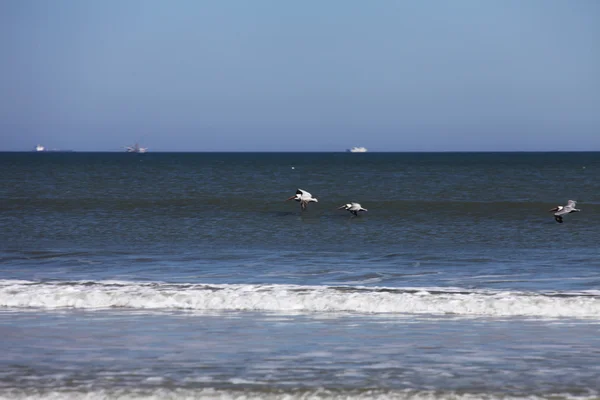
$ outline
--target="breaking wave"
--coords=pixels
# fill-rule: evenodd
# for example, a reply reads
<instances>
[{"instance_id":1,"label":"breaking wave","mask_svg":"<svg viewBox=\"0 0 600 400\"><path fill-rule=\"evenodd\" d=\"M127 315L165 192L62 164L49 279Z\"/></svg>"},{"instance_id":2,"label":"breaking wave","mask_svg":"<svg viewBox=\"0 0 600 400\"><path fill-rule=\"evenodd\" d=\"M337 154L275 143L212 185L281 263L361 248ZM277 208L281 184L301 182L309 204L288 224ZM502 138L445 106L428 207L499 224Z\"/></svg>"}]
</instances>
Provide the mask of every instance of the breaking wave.
<instances>
[{"instance_id":1,"label":"breaking wave","mask_svg":"<svg viewBox=\"0 0 600 400\"><path fill-rule=\"evenodd\" d=\"M191 310L294 312L345 312L364 313L447 314L466 316L561 318L600 318L600 291L570 292L528 292L477 290L454 288L401 288L342 286L260 285L240 284L175 284L156 282L92 281L68 281L40 282L16 280L0 280L0 307L56 309L70 308L85 309L108 309L115 308L156 310L160 309Z\"/></svg>"}]
</instances>

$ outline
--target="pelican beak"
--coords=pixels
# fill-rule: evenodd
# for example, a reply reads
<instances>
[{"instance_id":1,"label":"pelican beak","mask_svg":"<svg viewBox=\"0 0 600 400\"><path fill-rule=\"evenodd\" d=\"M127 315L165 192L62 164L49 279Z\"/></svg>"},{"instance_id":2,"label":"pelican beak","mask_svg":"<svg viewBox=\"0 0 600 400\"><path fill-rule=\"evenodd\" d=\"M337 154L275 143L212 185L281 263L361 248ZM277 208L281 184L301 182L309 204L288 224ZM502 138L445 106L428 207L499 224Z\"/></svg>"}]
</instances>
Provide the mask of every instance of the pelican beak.
<instances>
[{"instance_id":1,"label":"pelican beak","mask_svg":"<svg viewBox=\"0 0 600 400\"><path fill-rule=\"evenodd\" d=\"M559 207L556 207L550 210L548 211L551 212L555 212L559 210Z\"/></svg>"},{"instance_id":2,"label":"pelican beak","mask_svg":"<svg viewBox=\"0 0 600 400\"><path fill-rule=\"evenodd\" d=\"M368 212L368 210L367 209L363 209L363 211Z\"/></svg>"},{"instance_id":3,"label":"pelican beak","mask_svg":"<svg viewBox=\"0 0 600 400\"><path fill-rule=\"evenodd\" d=\"M346 208L345 207L345 205L343 205L337 208L338 210Z\"/></svg>"},{"instance_id":4,"label":"pelican beak","mask_svg":"<svg viewBox=\"0 0 600 400\"><path fill-rule=\"evenodd\" d=\"M286 201L288 201L296 198L295 194L294 196L292 196L285 200Z\"/></svg>"}]
</instances>

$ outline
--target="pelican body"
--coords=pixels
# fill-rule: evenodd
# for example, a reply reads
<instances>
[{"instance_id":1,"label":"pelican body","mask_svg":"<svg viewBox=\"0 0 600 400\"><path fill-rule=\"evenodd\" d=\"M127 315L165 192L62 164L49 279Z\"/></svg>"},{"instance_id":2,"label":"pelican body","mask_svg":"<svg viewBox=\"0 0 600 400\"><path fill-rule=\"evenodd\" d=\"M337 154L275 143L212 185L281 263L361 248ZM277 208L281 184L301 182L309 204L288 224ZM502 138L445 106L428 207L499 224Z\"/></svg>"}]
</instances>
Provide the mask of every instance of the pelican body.
<instances>
[{"instance_id":1,"label":"pelican body","mask_svg":"<svg viewBox=\"0 0 600 400\"><path fill-rule=\"evenodd\" d=\"M302 211L306 210L308 203L313 202L318 202L318 199L313 197L310 193L306 191L301 189L297 189L296 194L293 196L289 197L286 201L293 200L300 202L301 209Z\"/></svg>"},{"instance_id":2,"label":"pelican body","mask_svg":"<svg viewBox=\"0 0 600 400\"><path fill-rule=\"evenodd\" d=\"M364 211L364 212L368 211L368 210L362 207L359 203L353 202L341 206L337 209L343 209L348 211L355 216L358 216L359 211Z\"/></svg>"},{"instance_id":3,"label":"pelican body","mask_svg":"<svg viewBox=\"0 0 600 400\"><path fill-rule=\"evenodd\" d=\"M563 206L558 206L548 211L553 212L554 212L554 217L557 223L563 223L563 216L570 213L574 212L578 212L581 210L574 207L576 207L576 201L570 200L568 200L567 205Z\"/></svg>"}]
</instances>

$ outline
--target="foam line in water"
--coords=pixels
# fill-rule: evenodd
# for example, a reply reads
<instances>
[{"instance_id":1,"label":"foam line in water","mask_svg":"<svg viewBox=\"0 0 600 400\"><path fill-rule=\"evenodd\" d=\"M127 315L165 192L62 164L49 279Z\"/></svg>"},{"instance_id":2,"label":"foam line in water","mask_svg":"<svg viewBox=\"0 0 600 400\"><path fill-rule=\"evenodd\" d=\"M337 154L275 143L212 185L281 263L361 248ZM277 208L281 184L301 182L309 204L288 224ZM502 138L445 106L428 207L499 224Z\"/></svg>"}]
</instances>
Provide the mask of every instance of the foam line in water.
<instances>
[{"instance_id":1,"label":"foam line in water","mask_svg":"<svg viewBox=\"0 0 600 400\"><path fill-rule=\"evenodd\" d=\"M223 400L276 400L280 399L295 400L321 399L342 400L440 400L444 399L465 400L542 400L546 399L559 400L589 400L596 399L596 393L574 395L567 393L556 393L541 395L526 395L522 396L490 393L469 393L449 391L417 390L353 389L330 390L326 389L299 389L283 390L273 389L267 390L253 389L216 389L210 388L188 389L171 389L158 388L154 389L98 389L90 391L81 392L73 390L0 390L0 399L21 400L59 399L66 400L90 400L116 398L139 399L200 399Z\"/></svg>"},{"instance_id":2,"label":"foam line in water","mask_svg":"<svg viewBox=\"0 0 600 400\"><path fill-rule=\"evenodd\" d=\"M456 288L391 288L377 287L224 284L219 285L151 283L107 281L40 282L0 280L0 307L19 308L44 308L51 309L68 308L91 309L125 308L138 309L221 310L295 312L345 312L370 313L447 314L474 316L501 316L600 318L600 297L598 292L559 292L547 293L471 290Z\"/></svg>"}]
</instances>

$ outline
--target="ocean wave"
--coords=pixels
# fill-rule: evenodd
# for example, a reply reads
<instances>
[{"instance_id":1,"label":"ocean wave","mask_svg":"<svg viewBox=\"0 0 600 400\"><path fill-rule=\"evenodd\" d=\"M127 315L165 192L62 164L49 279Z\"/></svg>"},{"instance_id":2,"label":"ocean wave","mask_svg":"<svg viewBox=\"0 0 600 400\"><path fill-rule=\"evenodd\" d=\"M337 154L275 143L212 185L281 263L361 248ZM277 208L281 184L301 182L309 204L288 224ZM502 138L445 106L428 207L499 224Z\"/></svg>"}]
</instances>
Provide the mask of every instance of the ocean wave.
<instances>
[{"instance_id":1,"label":"ocean wave","mask_svg":"<svg viewBox=\"0 0 600 400\"><path fill-rule=\"evenodd\" d=\"M566 317L577 318L600 318L600 291L546 293L481 290L470 290L458 288L399 288L344 286L261 285L241 284L174 284L158 282L100 281L63 281L43 282L8 280L0 280L0 307L11 308L34 308L57 309L67 308L90 309L107 309L116 308L139 309L213 310L226 311L315 312L394 313L419 314L446 314L472 316L508 317L512 316L554 318Z\"/></svg>"},{"instance_id":2,"label":"ocean wave","mask_svg":"<svg viewBox=\"0 0 600 400\"><path fill-rule=\"evenodd\" d=\"M297 208L284 202L289 193L273 192L266 202L264 198L251 198L236 196L229 188L221 193L185 197L181 195L169 196L162 192L153 197L136 198L120 197L90 197L86 194L72 197L42 197L38 198L18 197L5 198L0 205L2 211L30 209L49 212L65 212L99 210L123 211L128 212L141 211L154 213L158 210L177 210L180 216L191 215L200 211L213 210L227 211L236 213L255 212L266 213L281 217L297 215ZM392 215L411 207L413 215L423 214L460 215L497 217L501 215L512 216L516 214L546 216L549 208L556 206L555 202L542 201L526 198L511 200L486 199L488 200L465 198L459 195L441 200L430 198L418 199L419 205L418 209L414 209L415 198L388 199L386 194L379 197L367 197L364 204L369 204L369 215ZM318 204L326 203L312 209L312 213L325 213L337 216L347 216L346 213L331 211L331 205L337 206L345 200L336 196L327 199L322 194ZM580 201L578 205L589 215L597 214L600 210L600 202L591 200Z\"/></svg>"},{"instance_id":3,"label":"ocean wave","mask_svg":"<svg viewBox=\"0 0 600 400\"><path fill-rule=\"evenodd\" d=\"M515 400L519 399L536 400L548 399L557 400L579 400L596 399L597 394L581 394L557 393L537 395L509 395L498 393L469 393L449 391L419 390L351 389L332 390L328 389L292 389L288 390L276 389L253 390L249 389L216 389L210 388L188 389L171 389L158 388L154 389L104 389L81 392L76 390L6 390L0 391L0 400L8 399L15 400L59 399L72 400L119 399L200 399L225 400L265 400L276 399L299 400L319 399L370 400L374 399L399 400L440 400L444 399L459 400Z\"/></svg>"}]
</instances>

